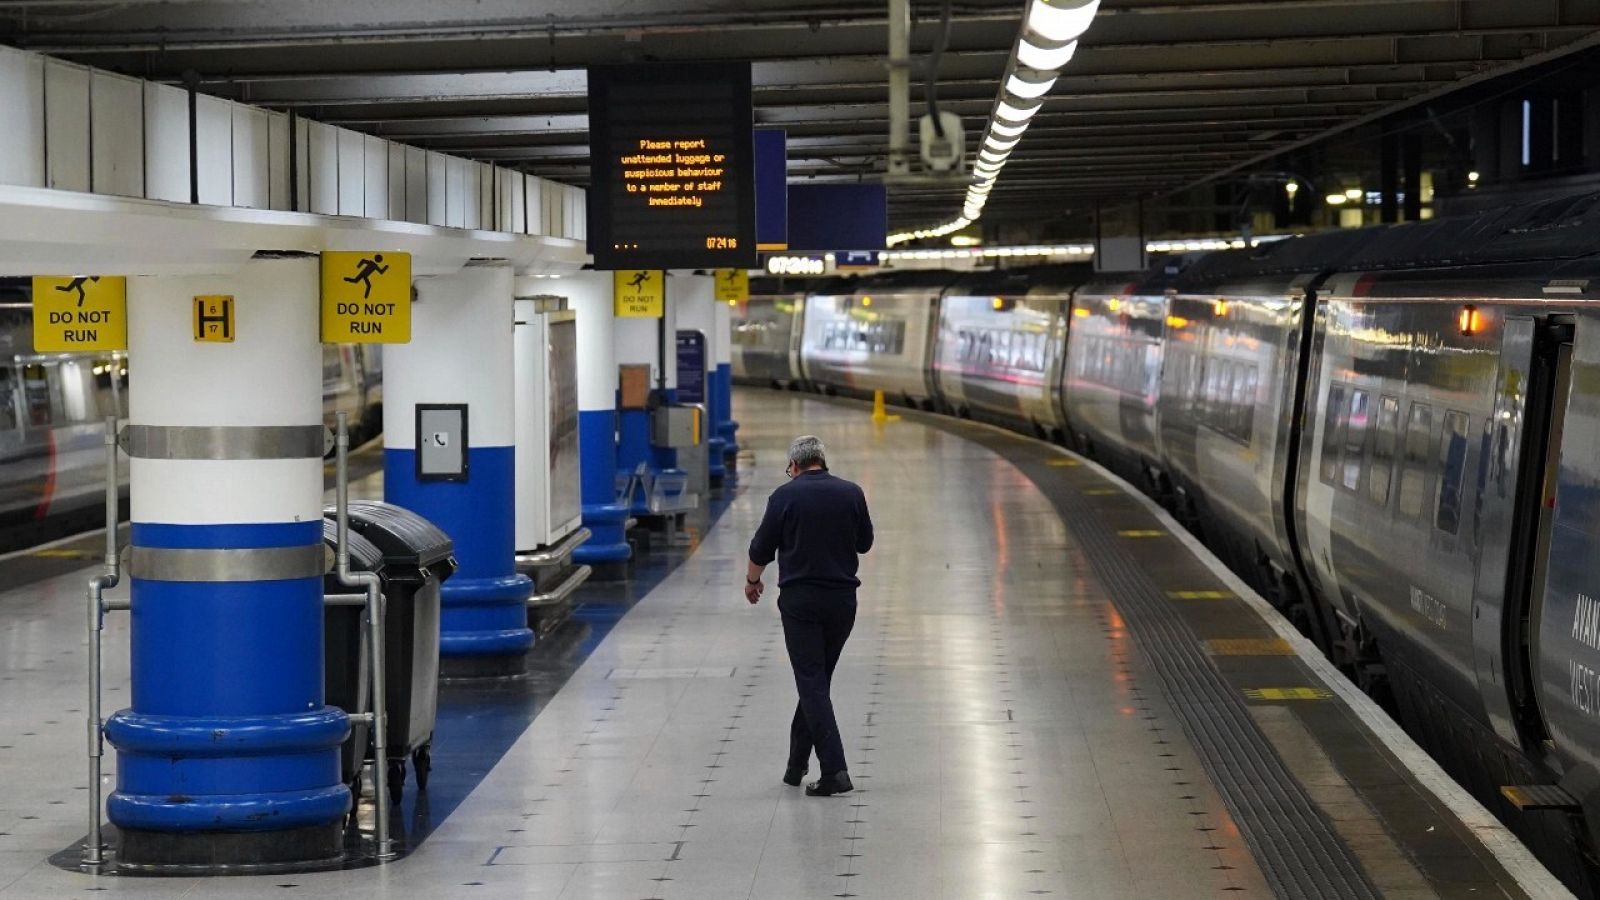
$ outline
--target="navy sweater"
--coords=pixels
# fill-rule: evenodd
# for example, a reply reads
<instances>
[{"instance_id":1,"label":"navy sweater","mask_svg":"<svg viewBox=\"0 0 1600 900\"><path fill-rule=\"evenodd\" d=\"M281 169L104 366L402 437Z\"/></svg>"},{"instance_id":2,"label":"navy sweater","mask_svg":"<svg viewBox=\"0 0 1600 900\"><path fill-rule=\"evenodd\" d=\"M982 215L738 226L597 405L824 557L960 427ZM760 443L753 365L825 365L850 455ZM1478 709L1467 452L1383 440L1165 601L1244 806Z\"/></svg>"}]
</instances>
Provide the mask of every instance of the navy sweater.
<instances>
[{"instance_id":1,"label":"navy sweater","mask_svg":"<svg viewBox=\"0 0 1600 900\"><path fill-rule=\"evenodd\" d=\"M863 492L858 485L820 470L809 470L796 477L772 492L762 521L751 542L748 557L757 565L768 565L776 556L779 566L778 587L793 585L839 588L858 588L858 555L869 551L873 543L873 530Z\"/></svg>"}]
</instances>

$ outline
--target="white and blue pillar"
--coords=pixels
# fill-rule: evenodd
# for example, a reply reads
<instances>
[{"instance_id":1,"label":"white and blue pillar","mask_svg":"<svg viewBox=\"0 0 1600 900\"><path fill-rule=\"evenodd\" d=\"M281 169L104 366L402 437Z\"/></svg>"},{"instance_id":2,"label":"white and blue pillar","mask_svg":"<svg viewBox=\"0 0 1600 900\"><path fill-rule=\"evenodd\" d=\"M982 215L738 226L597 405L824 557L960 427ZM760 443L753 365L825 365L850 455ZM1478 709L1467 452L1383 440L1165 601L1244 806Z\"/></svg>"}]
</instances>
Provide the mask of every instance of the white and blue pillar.
<instances>
[{"instance_id":1,"label":"white and blue pillar","mask_svg":"<svg viewBox=\"0 0 1600 900\"><path fill-rule=\"evenodd\" d=\"M513 347L513 271L508 265L470 265L454 274L416 277L410 343L385 347L384 376L385 499L422 515L443 529L453 540L458 569L441 587L441 670L455 675L501 675L520 672L535 638L527 623L526 601L535 589L531 580L515 570ZM418 472L417 424L418 405L466 405L465 476L454 480L424 479Z\"/></svg>"},{"instance_id":2,"label":"white and blue pillar","mask_svg":"<svg viewBox=\"0 0 1600 900\"><path fill-rule=\"evenodd\" d=\"M650 366L651 395L657 404L676 403L675 343L678 278L669 275L666 280L666 298L663 318L614 318L614 344L617 366L636 364ZM625 473L634 472L642 461L652 473L677 473L677 452L671 449L653 447L651 443L651 414L649 410L619 409L618 470ZM637 516L649 515L647 499L641 492L635 492L632 513ZM666 338L664 352L661 346L663 332Z\"/></svg>"},{"instance_id":3,"label":"white and blue pillar","mask_svg":"<svg viewBox=\"0 0 1600 900\"><path fill-rule=\"evenodd\" d=\"M711 412L716 434L722 441L723 460L726 479L732 480L736 475L738 445L736 435L739 425L732 417L731 407L732 393L731 357L732 351L732 308L730 304L718 301L715 305L712 344L715 349L715 376L710 379L716 386L717 407Z\"/></svg>"},{"instance_id":4,"label":"white and blue pillar","mask_svg":"<svg viewBox=\"0 0 1600 900\"><path fill-rule=\"evenodd\" d=\"M566 297L576 317L582 522L593 533L589 540L574 550L573 562L592 566L599 580L618 580L625 577L633 551L626 539L626 526L632 510L617 501L617 425L616 397L618 385L614 332L613 276L608 272L585 271L549 281L548 292Z\"/></svg>"},{"instance_id":5,"label":"white and blue pillar","mask_svg":"<svg viewBox=\"0 0 1600 900\"><path fill-rule=\"evenodd\" d=\"M314 862L339 858L351 795L340 774L340 747L351 729L346 714L323 703L323 431L317 259L303 257L254 260L227 276L139 277L129 279L131 381L129 422L123 444L131 458L131 706L108 719L105 735L118 752L118 783L107 804L109 819L119 828L121 864L149 868ZM197 343L193 333L194 297L225 294L234 310L232 343Z\"/></svg>"}]
</instances>

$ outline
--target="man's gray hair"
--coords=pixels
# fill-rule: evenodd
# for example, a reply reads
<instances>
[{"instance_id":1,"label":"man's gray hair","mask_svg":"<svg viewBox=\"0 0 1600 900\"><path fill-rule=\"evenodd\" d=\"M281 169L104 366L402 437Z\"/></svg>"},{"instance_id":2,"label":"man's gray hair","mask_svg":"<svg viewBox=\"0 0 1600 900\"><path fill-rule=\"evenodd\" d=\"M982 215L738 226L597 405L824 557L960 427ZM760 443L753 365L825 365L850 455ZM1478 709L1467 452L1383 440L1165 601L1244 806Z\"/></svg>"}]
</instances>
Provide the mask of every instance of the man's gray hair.
<instances>
[{"instance_id":1,"label":"man's gray hair","mask_svg":"<svg viewBox=\"0 0 1600 900\"><path fill-rule=\"evenodd\" d=\"M820 465L826 468L825 448L820 438L813 435L805 435L795 438L790 446L788 456L790 462L797 468L802 470L814 465Z\"/></svg>"}]
</instances>

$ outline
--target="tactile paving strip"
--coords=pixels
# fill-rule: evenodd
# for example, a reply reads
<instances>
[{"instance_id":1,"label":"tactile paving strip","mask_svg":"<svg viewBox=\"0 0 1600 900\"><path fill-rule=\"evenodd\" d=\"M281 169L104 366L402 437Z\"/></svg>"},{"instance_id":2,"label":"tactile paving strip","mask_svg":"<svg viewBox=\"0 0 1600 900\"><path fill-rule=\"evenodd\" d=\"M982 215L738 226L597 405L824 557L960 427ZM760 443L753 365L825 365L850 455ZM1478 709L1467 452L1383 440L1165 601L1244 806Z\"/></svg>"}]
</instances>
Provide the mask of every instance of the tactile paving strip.
<instances>
[{"instance_id":1,"label":"tactile paving strip","mask_svg":"<svg viewBox=\"0 0 1600 900\"><path fill-rule=\"evenodd\" d=\"M1070 487L1052 492L1071 528L1172 701L1172 706L1197 754L1248 843L1266 879L1278 897L1309 900L1371 898L1380 896L1350 851L1257 726L1240 694L1224 679L1189 626L1177 614L1166 596L1125 551L1126 541L1120 540L1076 490Z\"/></svg>"}]
</instances>

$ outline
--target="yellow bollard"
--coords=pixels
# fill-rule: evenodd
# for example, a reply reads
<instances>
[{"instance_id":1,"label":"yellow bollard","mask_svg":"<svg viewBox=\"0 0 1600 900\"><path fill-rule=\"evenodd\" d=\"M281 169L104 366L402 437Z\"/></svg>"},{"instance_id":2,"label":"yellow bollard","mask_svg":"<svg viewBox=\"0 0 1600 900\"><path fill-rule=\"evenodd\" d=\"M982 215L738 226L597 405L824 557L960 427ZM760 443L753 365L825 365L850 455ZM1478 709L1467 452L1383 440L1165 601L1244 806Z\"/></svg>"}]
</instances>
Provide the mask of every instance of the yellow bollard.
<instances>
[{"instance_id":1,"label":"yellow bollard","mask_svg":"<svg viewBox=\"0 0 1600 900\"><path fill-rule=\"evenodd\" d=\"M887 414L884 394L883 390L876 390L874 394L872 420L875 424L880 425L890 422L899 420L901 416L891 416Z\"/></svg>"}]
</instances>

